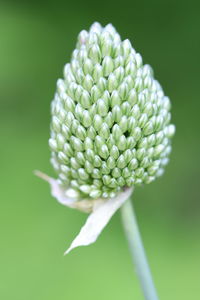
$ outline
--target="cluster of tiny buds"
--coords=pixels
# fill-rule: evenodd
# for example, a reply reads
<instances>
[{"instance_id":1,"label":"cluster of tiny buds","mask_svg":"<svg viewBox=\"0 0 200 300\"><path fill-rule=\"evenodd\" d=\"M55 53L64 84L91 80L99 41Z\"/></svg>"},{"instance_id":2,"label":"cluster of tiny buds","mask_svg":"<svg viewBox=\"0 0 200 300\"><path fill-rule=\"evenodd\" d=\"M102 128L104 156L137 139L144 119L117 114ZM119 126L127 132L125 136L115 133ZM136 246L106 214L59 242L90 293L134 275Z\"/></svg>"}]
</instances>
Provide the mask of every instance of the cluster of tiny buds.
<instances>
[{"instance_id":1,"label":"cluster of tiny buds","mask_svg":"<svg viewBox=\"0 0 200 300\"><path fill-rule=\"evenodd\" d=\"M73 52L71 62L64 67L64 79L58 79L56 93L51 108L52 115L51 130L51 136L49 143L52 152L51 162L58 175L59 184L65 189L67 196L79 199L104 197L102 198L114 197L123 187L143 184L152 182L156 177L162 175L164 167L168 162L168 158L171 151L171 139L175 131L174 125L170 124L170 99L165 96L161 86L154 78L152 68L148 65L143 65L141 55L136 53L129 40L121 41L120 37L113 26L109 24L104 28L98 23L94 23L88 32L84 30L80 32L76 48Z\"/></svg>"}]
</instances>

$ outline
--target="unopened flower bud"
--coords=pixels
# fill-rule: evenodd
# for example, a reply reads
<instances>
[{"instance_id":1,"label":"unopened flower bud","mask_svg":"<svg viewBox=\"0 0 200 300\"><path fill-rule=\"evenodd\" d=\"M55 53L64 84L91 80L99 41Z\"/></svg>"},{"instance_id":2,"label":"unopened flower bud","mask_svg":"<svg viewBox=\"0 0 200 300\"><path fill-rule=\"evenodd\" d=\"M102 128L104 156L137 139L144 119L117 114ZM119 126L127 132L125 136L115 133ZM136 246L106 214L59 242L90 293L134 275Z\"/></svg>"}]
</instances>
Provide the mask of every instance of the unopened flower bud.
<instances>
[{"instance_id":1,"label":"unopened flower bud","mask_svg":"<svg viewBox=\"0 0 200 300\"><path fill-rule=\"evenodd\" d=\"M65 65L64 72L64 79L57 80L57 89L51 108L52 113L51 134L49 145L52 153L51 162L59 177L59 184L65 189L71 198L91 199L113 197L126 186L131 186L149 183L162 174L165 166L169 161L168 157L171 151L171 139L175 132L175 126L169 123L171 116L170 112L171 106L169 98L165 96L161 86L154 78L151 67L143 64L141 55L134 50L129 40L121 41L120 37L113 26L109 24L104 28L98 23L94 23L88 32L84 30L79 34L76 48L73 52L71 62Z\"/></svg>"}]
</instances>

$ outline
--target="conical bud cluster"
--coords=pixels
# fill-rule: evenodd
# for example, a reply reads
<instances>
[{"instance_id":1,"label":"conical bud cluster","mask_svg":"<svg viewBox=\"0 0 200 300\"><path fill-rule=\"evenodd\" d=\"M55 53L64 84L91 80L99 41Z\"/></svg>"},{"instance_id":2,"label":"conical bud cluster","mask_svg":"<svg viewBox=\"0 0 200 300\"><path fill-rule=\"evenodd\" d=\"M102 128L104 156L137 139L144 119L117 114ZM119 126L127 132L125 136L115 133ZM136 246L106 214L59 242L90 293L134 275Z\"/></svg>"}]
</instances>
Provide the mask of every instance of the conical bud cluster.
<instances>
[{"instance_id":1,"label":"conical bud cluster","mask_svg":"<svg viewBox=\"0 0 200 300\"><path fill-rule=\"evenodd\" d=\"M59 183L63 188L70 189L71 196L81 199L85 198L114 197L123 187L150 183L163 173L164 166L168 163L168 157L171 151L171 138L175 131L175 126L170 124L170 100L165 95L158 81L154 79L152 68L148 65L143 65L141 55L135 51L129 40L121 41L120 37L113 26L109 24L104 28L98 23L94 23L88 32L84 30L80 32L76 48L73 52L71 62L65 65L64 72L64 79L58 79L56 93L51 108L52 115L51 130L51 136L49 143L52 153L51 162L59 177Z\"/></svg>"}]
</instances>

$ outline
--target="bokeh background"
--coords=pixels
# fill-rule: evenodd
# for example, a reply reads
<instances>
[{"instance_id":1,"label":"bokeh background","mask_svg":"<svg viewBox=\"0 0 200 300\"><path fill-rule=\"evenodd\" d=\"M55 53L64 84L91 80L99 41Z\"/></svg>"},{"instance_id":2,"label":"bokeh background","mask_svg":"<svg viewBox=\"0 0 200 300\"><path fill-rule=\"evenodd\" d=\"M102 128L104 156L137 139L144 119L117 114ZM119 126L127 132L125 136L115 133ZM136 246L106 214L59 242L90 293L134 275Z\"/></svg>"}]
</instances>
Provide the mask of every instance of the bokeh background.
<instances>
[{"instance_id":1,"label":"bokeh background","mask_svg":"<svg viewBox=\"0 0 200 300\"><path fill-rule=\"evenodd\" d=\"M200 106L199 91L200 69L199 59L200 47L200 22L198 2L177 0L159 1L154 0L146 1L125 0L121 2L104 0L98 1L32 1L0 1L0 184L1 188L0 219L0 298L4 300L22 300L111 299L116 300L143 299L135 273L132 267L127 245L120 222L120 215L117 213L94 245L77 249L64 258L63 253L86 219L86 215L59 205L50 195L48 185L33 175L33 169L39 169L53 176L53 171L49 162L50 153L48 147L50 112L50 102L53 97L57 78L61 77L64 64L69 61L79 31L88 28L95 20L105 25L110 22L116 27L123 39L129 38L135 47L142 55L145 63L151 64L167 95L171 98L173 106L172 113L177 132L173 142L173 150L170 163L164 176L156 182L142 188L137 188L133 197L146 249L160 298L164 300L177 300L200 299L200 203L199 199L200 157L199 120Z\"/></svg>"}]
</instances>

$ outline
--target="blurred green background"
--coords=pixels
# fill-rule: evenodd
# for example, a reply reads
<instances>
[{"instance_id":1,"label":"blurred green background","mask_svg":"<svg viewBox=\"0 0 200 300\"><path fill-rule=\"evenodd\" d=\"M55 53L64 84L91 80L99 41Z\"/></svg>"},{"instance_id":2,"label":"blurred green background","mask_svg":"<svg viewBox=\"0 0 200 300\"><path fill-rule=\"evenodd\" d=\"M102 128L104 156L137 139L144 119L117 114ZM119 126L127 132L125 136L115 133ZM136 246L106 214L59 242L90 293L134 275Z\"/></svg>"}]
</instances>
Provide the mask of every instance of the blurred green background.
<instances>
[{"instance_id":1,"label":"blurred green background","mask_svg":"<svg viewBox=\"0 0 200 300\"><path fill-rule=\"evenodd\" d=\"M50 165L48 144L50 115L50 102L53 97L57 78L61 77L64 64L69 61L79 31L88 28L95 20L105 25L110 22L116 27L123 39L129 38L135 47L142 55L145 63L151 64L167 95L171 98L173 106L172 113L177 132L173 142L173 150L170 163L164 176L154 183L142 188L137 188L134 194L134 201L146 249L160 298L164 300L177 300L200 299L200 230L199 171L200 163L199 114L200 110L199 87L200 20L199 16L200 2L188 1L143 1L125 0L121 2L113 1L30 1L0 1L0 126L1 192L0 225L1 230L0 253L0 300L23 300L110 299L143 300L136 276L132 267L127 245L121 228L119 212L117 213L94 245L77 249L64 258L63 253L86 219L86 215L59 205L50 195L48 185L33 175L33 169L39 169L53 176L53 171Z\"/></svg>"}]
</instances>

